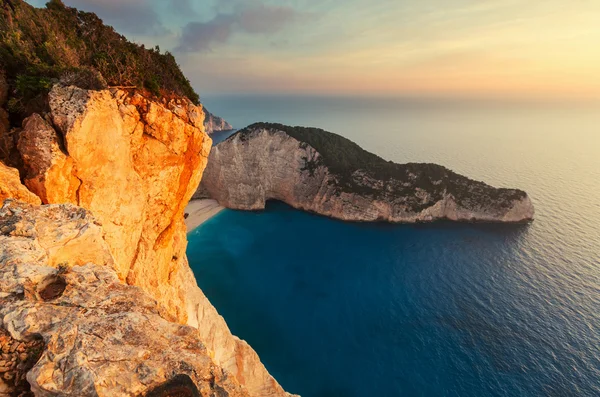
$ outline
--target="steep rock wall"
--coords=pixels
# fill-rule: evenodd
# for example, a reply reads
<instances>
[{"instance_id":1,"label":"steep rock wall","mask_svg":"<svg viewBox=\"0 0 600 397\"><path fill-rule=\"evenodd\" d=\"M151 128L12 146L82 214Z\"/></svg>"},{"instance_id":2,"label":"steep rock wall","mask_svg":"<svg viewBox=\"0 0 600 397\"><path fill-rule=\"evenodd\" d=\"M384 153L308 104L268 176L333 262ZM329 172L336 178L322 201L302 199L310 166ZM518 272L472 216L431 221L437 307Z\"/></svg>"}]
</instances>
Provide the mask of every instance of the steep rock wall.
<instances>
[{"instance_id":1,"label":"steep rock wall","mask_svg":"<svg viewBox=\"0 0 600 397\"><path fill-rule=\"evenodd\" d=\"M24 164L23 172L25 184L47 204L69 203L89 210L102 226L102 237L114 261L113 267L120 281L140 288L156 300L158 312L162 318L197 327L197 335L217 365L236 378L251 396L284 396L288 395L268 373L253 350L244 342L233 336L222 318L198 288L185 254L187 242L183 213L188 201L198 186L212 143L203 130L203 114L201 108L182 98L159 102L151 100L137 93L119 90L89 91L74 87L54 86L49 95L50 113L44 117L35 114L24 121L17 146Z\"/></svg>"},{"instance_id":2,"label":"steep rock wall","mask_svg":"<svg viewBox=\"0 0 600 397\"><path fill-rule=\"evenodd\" d=\"M35 114L24 121L18 145L27 173L25 182L29 189L41 197L44 203L70 203L89 209L103 224L104 236L110 247L119 267L117 271L121 279L142 287L157 299L165 316L183 322L188 318L185 309L185 292L172 275L185 266L185 235L183 220L183 210L202 174L211 142L201 129L201 110L190 103L171 103L166 106L147 100L139 94L130 95L122 91L88 91L73 87L55 86L50 93L49 100L51 111L49 121Z\"/></svg>"},{"instance_id":3,"label":"steep rock wall","mask_svg":"<svg viewBox=\"0 0 600 397\"><path fill-rule=\"evenodd\" d=\"M332 173L325 164L320 153L311 146L275 129L258 128L243 134L239 133L211 149L208 166L204 174L201 190L205 190L222 205L229 208L247 210L263 209L267 200L273 199L282 201L296 208L347 221L383 221L403 223L423 222L445 219L456 221L518 222L532 219L534 215L533 206L528 196L513 200L509 198L517 191L508 189L495 189L480 182L472 181L453 173L444 180L430 181L431 186L444 185L455 186L456 180L467 185L460 188L474 190L466 200L457 200L450 187L439 195L419 187L415 183L394 181L386 182L374 179L361 170L354 170L351 176L358 186L376 194L359 193L339 188L338 175ZM400 188L406 192L399 195L390 193ZM426 178L428 165L423 165L423 173Z\"/></svg>"},{"instance_id":4,"label":"steep rock wall","mask_svg":"<svg viewBox=\"0 0 600 397\"><path fill-rule=\"evenodd\" d=\"M207 134L212 134L213 132L224 131L230 131L234 128L226 121L222 118L215 115L210 112L204 107L205 119L204 124L205 130Z\"/></svg>"},{"instance_id":5,"label":"steep rock wall","mask_svg":"<svg viewBox=\"0 0 600 397\"><path fill-rule=\"evenodd\" d=\"M153 391L161 390L165 395L202 396L249 396L248 391L216 364L194 328L169 322L160 316L156 301L137 287L125 285L119 279L116 272L117 267L99 222L85 209L69 205L32 206L8 200L0 209L0 303L0 337L3 342L2 363L0 367L0 396L17 395L31 390L37 397L62 395L102 397L151 395Z\"/></svg>"}]
</instances>

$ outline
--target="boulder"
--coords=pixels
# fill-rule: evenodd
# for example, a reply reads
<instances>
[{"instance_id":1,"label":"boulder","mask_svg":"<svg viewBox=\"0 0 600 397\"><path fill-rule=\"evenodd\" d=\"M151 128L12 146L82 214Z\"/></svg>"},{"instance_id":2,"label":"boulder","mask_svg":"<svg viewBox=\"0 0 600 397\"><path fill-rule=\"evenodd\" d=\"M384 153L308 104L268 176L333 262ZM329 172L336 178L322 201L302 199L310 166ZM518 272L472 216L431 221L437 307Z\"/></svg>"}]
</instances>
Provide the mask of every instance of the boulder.
<instances>
[{"instance_id":1,"label":"boulder","mask_svg":"<svg viewBox=\"0 0 600 397\"><path fill-rule=\"evenodd\" d=\"M4 202L5 199L11 198L32 204L40 204L41 202L40 198L27 189L21 182L18 170L7 166L0 162L0 203Z\"/></svg>"}]
</instances>

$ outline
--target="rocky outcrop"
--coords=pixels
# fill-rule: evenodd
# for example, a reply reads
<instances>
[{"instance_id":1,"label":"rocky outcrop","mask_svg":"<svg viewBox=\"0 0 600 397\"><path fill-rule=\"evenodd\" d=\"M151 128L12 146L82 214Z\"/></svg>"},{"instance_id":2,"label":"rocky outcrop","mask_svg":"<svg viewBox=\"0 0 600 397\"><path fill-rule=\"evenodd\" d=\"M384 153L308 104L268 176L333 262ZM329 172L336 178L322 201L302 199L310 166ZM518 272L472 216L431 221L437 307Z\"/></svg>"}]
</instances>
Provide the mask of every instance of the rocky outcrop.
<instances>
[{"instance_id":1,"label":"rocky outcrop","mask_svg":"<svg viewBox=\"0 0 600 397\"><path fill-rule=\"evenodd\" d=\"M87 210L70 205L31 206L7 200L0 210L0 334L2 353L0 365L0 395L16 395L30 390L37 396L139 396L143 395L212 396L249 396L247 390L233 377L216 364L194 328L169 322L160 316L156 301L137 287L126 285L119 280L116 263L104 239L101 225Z\"/></svg>"},{"instance_id":2,"label":"rocky outcrop","mask_svg":"<svg viewBox=\"0 0 600 397\"><path fill-rule=\"evenodd\" d=\"M212 149L200 190L204 189L223 206L234 209L255 210L264 208L266 201L272 199L282 201L296 208L348 221L424 222L445 219L456 221L516 222L531 220L534 215L533 205L525 192L512 189L497 189L483 183L474 181L435 164L393 164L365 151L343 137L320 130L265 124L257 124L244 129Z\"/></svg>"},{"instance_id":3,"label":"rocky outcrop","mask_svg":"<svg viewBox=\"0 0 600 397\"><path fill-rule=\"evenodd\" d=\"M41 204L40 198L27 189L21 182L18 170L6 166L0 161L0 203L9 198L14 198L32 204Z\"/></svg>"},{"instance_id":4,"label":"rocky outcrop","mask_svg":"<svg viewBox=\"0 0 600 397\"><path fill-rule=\"evenodd\" d=\"M149 101L141 95L117 90L109 91L89 91L73 87L55 86L49 94L50 113L48 121L35 114L24 121L18 145L26 172L25 184L46 203L71 203L90 210L103 224L104 236L117 262L119 277L131 284L140 286L157 299L164 317L186 322L185 293L177 277L178 270L187 267L185 256L186 241L183 211L202 175L211 141L202 131L202 111L186 100L171 101L167 105Z\"/></svg>"},{"instance_id":5,"label":"rocky outcrop","mask_svg":"<svg viewBox=\"0 0 600 397\"><path fill-rule=\"evenodd\" d=\"M223 131L230 131L234 128L226 121L222 118L212 114L205 107L204 110L205 118L204 125L206 133L211 134L214 132Z\"/></svg>"},{"instance_id":6,"label":"rocky outcrop","mask_svg":"<svg viewBox=\"0 0 600 397\"><path fill-rule=\"evenodd\" d=\"M163 319L195 328L194 337L201 343L220 372L236 380L250 396L288 396L268 373L253 350L244 342L233 336L222 318L198 288L185 254L187 244L184 209L199 183L211 146L211 139L203 132L203 109L182 98L154 102L137 91L112 90L94 91L57 85L51 91L48 97L50 112L44 116L34 114L24 121L17 146L24 165L22 172L27 187L41 198L44 204L71 204L82 208L68 207L68 213L75 215L84 208L92 213L96 221L81 227L78 233L60 229L58 235L76 239L94 235L88 243L76 245L91 251L81 252L73 249L71 240L47 241L40 231L46 223L49 229L61 221L42 211L57 211L55 206L41 207L34 229L38 231L35 239L62 254L49 256L49 267L60 268L66 261L71 272L87 279L98 272L97 266L110 266L111 276L103 275L102 280L117 289L137 287L156 302L151 312ZM111 315L125 323L124 328L116 331L123 338L127 327L135 327L149 331L154 319L147 310L132 309L140 302L136 301L115 307ZM157 351L170 344L168 339L181 328L154 328L154 338L139 337L139 349L145 343L155 345ZM179 348L192 340L187 337L179 340L159 358L173 364ZM111 376L126 380L136 387L136 374L117 376L118 372L105 372L103 382L111 382ZM6 268L19 253L16 249L0 256L0 268ZM106 312L98 311L90 323L95 327L110 318ZM20 341L29 335L12 331L5 313L4 321L13 338ZM205 367L198 360L190 367L199 374L206 374ZM74 389L75 385L61 383L56 386L62 394ZM0 227L12 228L10 216L0 221ZM57 323L46 333L47 337L62 330ZM72 281L84 290L97 287ZM23 242L19 249L28 249L32 243ZM197 379L188 374L191 370L185 373L200 387ZM94 307L98 310L108 310L108 306ZM168 380L168 373L156 379ZM130 360L129 372L136 369ZM42 307L30 306L39 312ZM134 288L123 294L133 294ZM13 321L28 321L19 317ZM90 367L93 374L99 368ZM92 354L86 350L80 354Z\"/></svg>"},{"instance_id":7,"label":"rocky outcrop","mask_svg":"<svg viewBox=\"0 0 600 397\"><path fill-rule=\"evenodd\" d=\"M75 176L74 160L65 153L59 140L59 136L50 123L37 114L35 114L24 121L23 130L20 135L18 146L26 171L25 184L29 189L40 197L44 203L78 203L77 193L82 182Z\"/></svg>"}]
</instances>

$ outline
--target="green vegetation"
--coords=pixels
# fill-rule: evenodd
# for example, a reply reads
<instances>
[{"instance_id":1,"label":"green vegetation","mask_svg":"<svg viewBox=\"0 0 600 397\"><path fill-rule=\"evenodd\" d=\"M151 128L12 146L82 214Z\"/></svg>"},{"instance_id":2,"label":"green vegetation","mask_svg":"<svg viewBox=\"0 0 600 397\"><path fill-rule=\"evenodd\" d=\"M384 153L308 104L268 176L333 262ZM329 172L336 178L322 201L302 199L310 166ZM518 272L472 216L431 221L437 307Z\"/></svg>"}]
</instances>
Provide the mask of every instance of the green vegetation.
<instances>
[{"instance_id":1,"label":"green vegetation","mask_svg":"<svg viewBox=\"0 0 600 397\"><path fill-rule=\"evenodd\" d=\"M92 13L84 12L65 6L61 0L50 0L44 9L35 8L20 0L0 0L0 69L4 70L12 93L9 109L13 117L26 115L44 106L45 96L53 83L59 81L89 89L100 89L109 86L129 86L143 88L157 96L173 94L185 96L197 104L199 98L181 71L172 54L167 52L162 54L159 48L149 49L129 41L109 26L104 25L101 19Z\"/></svg>"},{"instance_id":2,"label":"green vegetation","mask_svg":"<svg viewBox=\"0 0 600 397\"><path fill-rule=\"evenodd\" d=\"M310 145L321 154L324 164L333 172L339 174L345 174L349 171L352 172L358 169L368 169L377 172L378 178L383 179L387 179L392 176L386 174L389 164L394 164L387 162L375 154L369 153L353 142L339 135L316 128L294 127L272 123L255 123L238 132L242 136L260 128L272 129L282 131L286 133L304 144Z\"/></svg>"},{"instance_id":3,"label":"green vegetation","mask_svg":"<svg viewBox=\"0 0 600 397\"><path fill-rule=\"evenodd\" d=\"M407 197L409 203L416 209L426 208L431 202L439 200L445 191L453 194L459 203L469 204L472 199L478 202L491 201L508 204L513 200L523 198L526 192L512 189L496 189L482 182L475 181L458 174L442 166L429 163L416 163L398 164L388 161L363 149L355 143L339 135L317 128L295 127L271 123L255 123L238 132L240 139L245 140L257 129L265 129L282 131L301 142L301 147L309 145L322 155L320 160L337 179L337 190L380 198ZM321 163L305 159L306 163L303 170L309 170L311 177ZM431 196L429 202L423 202L415 196L416 189L422 189Z\"/></svg>"}]
</instances>

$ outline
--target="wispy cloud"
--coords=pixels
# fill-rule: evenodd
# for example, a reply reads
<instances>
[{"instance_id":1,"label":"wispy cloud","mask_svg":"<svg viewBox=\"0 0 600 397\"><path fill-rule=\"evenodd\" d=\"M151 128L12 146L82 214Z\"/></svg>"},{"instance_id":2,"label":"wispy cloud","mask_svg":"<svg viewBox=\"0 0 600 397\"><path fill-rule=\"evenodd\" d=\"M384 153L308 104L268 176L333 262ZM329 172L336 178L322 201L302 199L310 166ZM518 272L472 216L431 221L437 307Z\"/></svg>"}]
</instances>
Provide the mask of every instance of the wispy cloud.
<instances>
[{"instance_id":1,"label":"wispy cloud","mask_svg":"<svg viewBox=\"0 0 600 397\"><path fill-rule=\"evenodd\" d=\"M200 52L210 50L214 45L226 43L235 32L243 32L249 34L272 34L280 31L287 25L297 19L299 13L289 6L275 6L254 2L249 5L237 5L232 12L224 13L220 12L212 19L206 22L191 22L184 26L177 50L184 52Z\"/></svg>"},{"instance_id":2,"label":"wispy cloud","mask_svg":"<svg viewBox=\"0 0 600 397\"><path fill-rule=\"evenodd\" d=\"M165 3L167 3L170 11L175 14L181 16L189 18L195 17L199 16L192 4L192 0L169 0Z\"/></svg>"}]
</instances>

